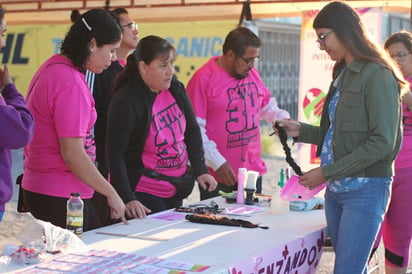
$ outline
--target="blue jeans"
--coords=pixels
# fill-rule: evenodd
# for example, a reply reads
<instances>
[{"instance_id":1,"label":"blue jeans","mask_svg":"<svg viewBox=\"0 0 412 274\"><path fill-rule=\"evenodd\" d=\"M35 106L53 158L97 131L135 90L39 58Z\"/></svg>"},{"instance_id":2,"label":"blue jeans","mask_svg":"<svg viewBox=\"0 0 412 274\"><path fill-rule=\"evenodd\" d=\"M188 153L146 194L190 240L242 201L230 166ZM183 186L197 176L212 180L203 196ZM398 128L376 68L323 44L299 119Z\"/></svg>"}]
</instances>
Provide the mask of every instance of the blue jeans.
<instances>
[{"instance_id":1,"label":"blue jeans","mask_svg":"<svg viewBox=\"0 0 412 274\"><path fill-rule=\"evenodd\" d=\"M340 193L334 193L326 189L325 198L325 211L327 223L327 228L334 248L335 254L334 274L358 274L367 273L367 264L370 253L378 231L383 220L384 215L387 209L390 197L390 187L392 180L385 178L373 178L359 189Z\"/></svg>"}]
</instances>

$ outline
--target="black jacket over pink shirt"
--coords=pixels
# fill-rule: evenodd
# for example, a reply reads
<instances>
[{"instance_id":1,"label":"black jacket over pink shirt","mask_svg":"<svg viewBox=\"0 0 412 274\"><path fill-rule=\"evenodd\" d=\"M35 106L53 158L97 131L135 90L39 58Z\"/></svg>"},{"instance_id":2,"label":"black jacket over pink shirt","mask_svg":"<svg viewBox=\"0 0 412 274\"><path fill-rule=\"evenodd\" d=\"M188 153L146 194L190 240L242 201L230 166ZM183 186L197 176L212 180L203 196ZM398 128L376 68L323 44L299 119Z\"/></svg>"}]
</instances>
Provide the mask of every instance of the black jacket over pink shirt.
<instances>
[{"instance_id":1,"label":"black jacket over pink shirt","mask_svg":"<svg viewBox=\"0 0 412 274\"><path fill-rule=\"evenodd\" d=\"M157 94L151 91L143 81L139 75L123 85L113 96L108 113L108 121L106 147L107 157L111 183L125 203L135 200L134 190L141 175L140 170L144 168L141 156L150 126L152 114L152 107ZM186 121L186 128L184 141L187 147L190 162L195 178L208 172L205 162L204 153L199 125L198 126L192 106L183 84L177 80L173 78L169 90L184 114Z\"/></svg>"}]
</instances>

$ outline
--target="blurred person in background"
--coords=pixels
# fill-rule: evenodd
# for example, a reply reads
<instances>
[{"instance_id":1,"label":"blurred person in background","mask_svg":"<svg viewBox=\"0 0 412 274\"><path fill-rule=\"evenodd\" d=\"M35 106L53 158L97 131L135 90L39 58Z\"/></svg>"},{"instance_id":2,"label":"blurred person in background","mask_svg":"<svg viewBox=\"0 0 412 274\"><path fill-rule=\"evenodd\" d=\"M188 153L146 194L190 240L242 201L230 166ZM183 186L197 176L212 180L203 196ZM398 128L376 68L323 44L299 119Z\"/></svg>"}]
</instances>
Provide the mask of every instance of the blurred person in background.
<instances>
[{"instance_id":1,"label":"blurred person in background","mask_svg":"<svg viewBox=\"0 0 412 274\"><path fill-rule=\"evenodd\" d=\"M138 43L138 26L129 15L127 10L123 8L117 8L110 11L117 17L122 28L122 39L119 47L116 51L117 59L111 63L111 65L101 73L96 73L86 70L86 80L92 92L95 102L95 106L97 113L97 119L93 129L96 148L96 160L98 169L105 178L108 179L108 170L106 162L106 151L105 147L106 143L107 114L113 91L114 84L117 76L124 68L126 64L126 60L131 51L135 49ZM110 219L110 210L107 205L105 197L96 191L93 197L93 203L96 209L96 212L100 220L101 226L112 224L116 220Z\"/></svg>"},{"instance_id":2,"label":"blurred person in background","mask_svg":"<svg viewBox=\"0 0 412 274\"><path fill-rule=\"evenodd\" d=\"M412 210L406 210L410 205L412 194L412 125L412 95L409 91L403 98L403 102L402 106L403 110L403 139L401 148L395 162L395 175L393 179L391 200L383 223L374 246L374 252L377 249L382 238L385 248L385 274L406 274L408 265L410 260L410 248L412 236ZM388 37L384 44L384 48L398 65L404 76L412 89L412 34L407 31L399 31Z\"/></svg>"},{"instance_id":3,"label":"blurred person in background","mask_svg":"<svg viewBox=\"0 0 412 274\"><path fill-rule=\"evenodd\" d=\"M105 178L108 178L108 172L106 164L105 141L106 143L107 112L111 99L115 80L117 76L124 68L127 57L131 51L135 49L138 43L138 26L129 15L126 9L122 8L117 8L111 11L119 20L123 33L120 46L116 51L117 59L111 63L109 67L101 73L97 74L90 71L86 71L86 80L92 92L95 102L95 106L97 113L97 120L94 129L94 133L96 148L96 160L99 170Z\"/></svg>"},{"instance_id":4,"label":"blurred person in background","mask_svg":"<svg viewBox=\"0 0 412 274\"><path fill-rule=\"evenodd\" d=\"M0 68L0 156L0 220L1 222L5 208L5 204L11 199L13 192L12 165L12 159L11 150L21 148L28 144L32 137L34 132L34 121L32 116L26 105L24 98L18 91L9 72L7 63L2 70ZM7 29L7 24L4 17L5 11L0 4L0 49L5 48L5 43L4 36Z\"/></svg>"}]
</instances>

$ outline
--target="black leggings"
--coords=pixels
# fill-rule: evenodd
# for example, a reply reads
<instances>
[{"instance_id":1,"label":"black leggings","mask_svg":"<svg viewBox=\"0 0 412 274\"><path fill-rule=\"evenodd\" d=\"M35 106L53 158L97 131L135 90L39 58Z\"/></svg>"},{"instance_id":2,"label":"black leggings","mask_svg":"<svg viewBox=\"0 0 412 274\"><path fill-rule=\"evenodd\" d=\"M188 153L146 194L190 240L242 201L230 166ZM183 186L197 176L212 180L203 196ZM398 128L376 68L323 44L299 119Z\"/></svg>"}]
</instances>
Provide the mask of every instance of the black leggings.
<instances>
[{"instance_id":1,"label":"black leggings","mask_svg":"<svg viewBox=\"0 0 412 274\"><path fill-rule=\"evenodd\" d=\"M28 206L32 215L36 218L45 221L50 222L55 225L66 229L67 198L55 197L36 193L25 190L23 190L24 199ZM99 226L98 221L96 214L91 203L91 199L83 199L84 205L84 217L83 231L87 231L95 228Z\"/></svg>"},{"instance_id":2,"label":"black leggings","mask_svg":"<svg viewBox=\"0 0 412 274\"><path fill-rule=\"evenodd\" d=\"M166 210L171 209L182 206L182 201L183 200L172 197L168 198L164 198L160 197L150 194L142 192L135 192L135 195L138 201L142 203L144 205L151 210L151 214Z\"/></svg>"}]
</instances>

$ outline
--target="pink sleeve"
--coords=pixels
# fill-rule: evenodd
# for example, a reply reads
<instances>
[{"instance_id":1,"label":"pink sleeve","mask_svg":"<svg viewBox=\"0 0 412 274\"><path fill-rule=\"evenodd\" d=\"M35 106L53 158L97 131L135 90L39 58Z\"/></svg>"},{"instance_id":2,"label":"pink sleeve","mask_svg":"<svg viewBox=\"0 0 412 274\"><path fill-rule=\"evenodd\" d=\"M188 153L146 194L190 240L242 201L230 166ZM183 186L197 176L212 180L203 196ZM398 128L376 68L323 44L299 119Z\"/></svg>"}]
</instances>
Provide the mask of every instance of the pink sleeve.
<instances>
[{"instance_id":1,"label":"pink sleeve","mask_svg":"<svg viewBox=\"0 0 412 274\"><path fill-rule=\"evenodd\" d=\"M201 119L206 119L207 111L207 89L208 91L207 85L208 85L203 74L201 73L195 73L191 79L190 80L187 86L187 91L192 104L196 117L203 118Z\"/></svg>"},{"instance_id":2,"label":"pink sleeve","mask_svg":"<svg viewBox=\"0 0 412 274\"><path fill-rule=\"evenodd\" d=\"M254 75L260 91L262 91L261 98L261 106L260 119L264 119L269 123L273 123L275 120L286 119L290 118L290 115L288 111L279 108L276 99L273 97L271 97L271 91L266 87L261 78L258 71L255 69L251 71L254 72Z\"/></svg>"},{"instance_id":3,"label":"pink sleeve","mask_svg":"<svg viewBox=\"0 0 412 274\"><path fill-rule=\"evenodd\" d=\"M87 86L80 85L76 85L67 90L60 90L54 102L54 121L58 137L85 137L89 126L91 105L91 98L90 92L87 88Z\"/></svg>"}]
</instances>

